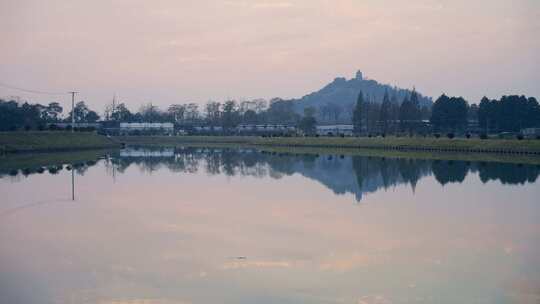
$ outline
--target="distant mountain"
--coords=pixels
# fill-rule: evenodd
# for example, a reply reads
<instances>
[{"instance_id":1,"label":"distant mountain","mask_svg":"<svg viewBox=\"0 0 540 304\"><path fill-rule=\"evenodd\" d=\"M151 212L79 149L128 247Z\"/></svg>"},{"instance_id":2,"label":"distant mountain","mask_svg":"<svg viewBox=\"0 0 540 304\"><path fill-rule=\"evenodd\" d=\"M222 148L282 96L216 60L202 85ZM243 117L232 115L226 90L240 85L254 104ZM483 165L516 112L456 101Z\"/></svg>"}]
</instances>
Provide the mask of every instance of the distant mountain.
<instances>
[{"instance_id":1,"label":"distant mountain","mask_svg":"<svg viewBox=\"0 0 540 304\"><path fill-rule=\"evenodd\" d=\"M346 78L342 77L335 78L332 82L327 85L320 90L306 95L299 99L293 99L297 110L300 114L306 106L311 106L317 108L330 104L336 104L347 109L352 107L356 102L359 92L362 91L365 97L374 102L382 102L385 91L388 91L390 97L395 96L398 102L401 103L403 99L411 94L412 90L398 88L394 86L379 83L374 80L364 78L362 72L358 71L355 78L347 80ZM425 105L432 106L432 98L424 96L419 93L419 99L421 107Z\"/></svg>"}]
</instances>

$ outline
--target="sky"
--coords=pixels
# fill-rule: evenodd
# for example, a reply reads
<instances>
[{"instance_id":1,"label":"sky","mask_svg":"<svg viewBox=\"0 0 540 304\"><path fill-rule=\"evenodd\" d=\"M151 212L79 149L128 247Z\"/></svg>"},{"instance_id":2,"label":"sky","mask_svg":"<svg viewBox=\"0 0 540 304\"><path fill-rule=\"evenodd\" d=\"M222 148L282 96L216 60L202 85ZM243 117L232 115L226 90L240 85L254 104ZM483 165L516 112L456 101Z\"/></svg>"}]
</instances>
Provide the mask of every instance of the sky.
<instances>
[{"instance_id":1,"label":"sky","mask_svg":"<svg viewBox=\"0 0 540 304\"><path fill-rule=\"evenodd\" d=\"M221 1L200 0L0 0L0 84L47 92L80 91L77 100L83 100L100 113L115 94L133 110L137 110L141 104L150 102L164 108L171 103L195 102L202 104L210 100L265 98L297 98L319 89L336 77L352 78L358 69L368 78L406 88L414 87L422 93L435 98L443 93L464 97L470 102L478 102L483 95L496 99L504 94L522 94L540 98L540 1L536 0L228 0ZM19 96L26 100L43 103L58 101L66 105L71 101L67 94L57 96L22 92L0 86L0 97Z\"/></svg>"}]
</instances>

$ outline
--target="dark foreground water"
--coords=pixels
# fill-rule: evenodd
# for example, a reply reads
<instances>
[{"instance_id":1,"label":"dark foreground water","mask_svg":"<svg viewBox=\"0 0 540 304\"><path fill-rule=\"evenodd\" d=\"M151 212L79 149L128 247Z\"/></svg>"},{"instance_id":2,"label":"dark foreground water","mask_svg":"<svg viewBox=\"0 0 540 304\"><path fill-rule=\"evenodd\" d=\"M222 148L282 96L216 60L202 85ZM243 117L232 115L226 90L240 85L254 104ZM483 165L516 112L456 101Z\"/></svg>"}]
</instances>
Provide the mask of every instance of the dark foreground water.
<instances>
[{"instance_id":1,"label":"dark foreground water","mask_svg":"<svg viewBox=\"0 0 540 304\"><path fill-rule=\"evenodd\" d=\"M0 303L184 304L189 303L344 303L367 304L408 303L540 303L540 166L493 163L396 159L354 156L263 153L254 150L210 149L125 150L95 162L76 163L73 176L69 166L0 172Z\"/></svg>"}]
</instances>

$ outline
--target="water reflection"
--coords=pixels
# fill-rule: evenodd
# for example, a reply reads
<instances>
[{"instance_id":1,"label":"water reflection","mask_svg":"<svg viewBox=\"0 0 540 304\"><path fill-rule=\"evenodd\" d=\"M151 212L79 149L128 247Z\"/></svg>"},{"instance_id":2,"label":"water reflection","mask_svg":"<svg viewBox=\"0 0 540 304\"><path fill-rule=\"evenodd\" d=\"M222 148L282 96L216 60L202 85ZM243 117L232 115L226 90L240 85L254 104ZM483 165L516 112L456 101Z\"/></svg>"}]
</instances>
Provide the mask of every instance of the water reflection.
<instances>
[{"instance_id":1,"label":"water reflection","mask_svg":"<svg viewBox=\"0 0 540 304\"><path fill-rule=\"evenodd\" d=\"M540 298L540 210L537 166L490 163L335 155L265 152L253 149L178 148L174 149L128 149L112 153L96 161L78 161L50 164L40 163L42 174L30 164L16 169L15 177L7 174L0 181L1 204L0 241L0 303L58 304L79 303L366 303L442 303L537 303ZM71 201L73 177L76 183L75 204ZM350 204L354 196L365 201L361 206Z\"/></svg>"},{"instance_id":2,"label":"water reflection","mask_svg":"<svg viewBox=\"0 0 540 304\"><path fill-rule=\"evenodd\" d=\"M260 178L270 177L275 179L296 174L318 181L337 194L353 194L359 203L364 194L405 184L414 192L417 184L424 177L433 175L436 181L443 186L450 183L462 183L469 174L478 174L482 182L496 181L512 185L536 182L540 173L540 166L492 162L479 162L376 157L356 156L307 154L271 152L248 148L206 148L182 147L180 148L129 148L109 155L103 159L107 173L115 179L117 174L123 174L130 166L135 166L145 173L150 174L162 168L179 173L195 173L202 171L210 175L249 176ZM56 165L45 168L23 169L0 173L4 176L11 176L13 180L18 180L20 176L27 176L34 173L42 173L47 169L50 174L56 174L65 167ZM84 175L87 169L96 164L95 160L73 164L74 171L79 175Z\"/></svg>"},{"instance_id":3,"label":"water reflection","mask_svg":"<svg viewBox=\"0 0 540 304\"><path fill-rule=\"evenodd\" d=\"M259 151L255 149L199 148L184 147L176 149L169 148L152 150L144 149L129 149L120 152L119 156L110 159L112 165L122 172L132 165L138 166L142 171L150 174L163 167L175 172L194 173L202 170L211 175L224 174L230 176L251 176L261 178L269 177L277 179L295 174L300 174L321 183L337 194L353 193L357 201L361 200L363 195L403 184L411 185L412 192L421 178L432 175L443 186L449 183L462 183L469 173L478 173L482 182L499 181L504 184L516 184L535 183L540 173L540 166L491 162L476 162L393 158L335 155L300 154Z\"/></svg>"}]
</instances>

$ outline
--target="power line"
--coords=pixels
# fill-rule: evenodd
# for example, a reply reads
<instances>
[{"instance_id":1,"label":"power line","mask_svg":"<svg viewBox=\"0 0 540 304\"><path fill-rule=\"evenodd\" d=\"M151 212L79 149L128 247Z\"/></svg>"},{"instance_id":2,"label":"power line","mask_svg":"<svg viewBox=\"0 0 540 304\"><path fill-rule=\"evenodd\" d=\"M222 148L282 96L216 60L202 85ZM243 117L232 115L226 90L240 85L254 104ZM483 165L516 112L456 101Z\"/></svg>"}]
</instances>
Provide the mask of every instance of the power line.
<instances>
[{"instance_id":1,"label":"power line","mask_svg":"<svg viewBox=\"0 0 540 304\"><path fill-rule=\"evenodd\" d=\"M5 83L0 82L0 87L3 87L11 89L18 90L24 92L36 94L49 95L57 96L64 95L68 94L69 93L59 92L50 92L35 90L27 89L15 86L10 85Z\"/></svg>"}]
</instances>

